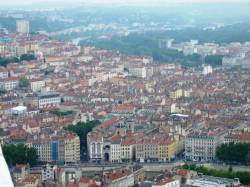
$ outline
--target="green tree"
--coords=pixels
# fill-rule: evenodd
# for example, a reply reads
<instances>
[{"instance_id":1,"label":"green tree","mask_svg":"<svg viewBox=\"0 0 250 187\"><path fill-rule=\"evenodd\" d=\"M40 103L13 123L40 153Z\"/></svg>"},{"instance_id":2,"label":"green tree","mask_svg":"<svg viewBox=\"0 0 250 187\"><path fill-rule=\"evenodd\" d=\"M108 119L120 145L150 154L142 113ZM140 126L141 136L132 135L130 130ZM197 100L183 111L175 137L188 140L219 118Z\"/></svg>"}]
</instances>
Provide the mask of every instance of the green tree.
<instances>
[{"instance_id":1,"label":"green tree","mask_svg":"<svg viewBox=\"0 0 250 187\"><path fill-rule=\"evenodd\" d=\"M74 132L81 138L86 138L87 134L92 131L93 128L100 124L100 121L96 120L92 120L94 121L89 121L85 123L81 122L80 122L75 125L70 125L66 127L64 127L64 129L70 131Z\"/></svg>"},{"instance_id":2,"label":"green tree","mask_svg":"<svg viewBox=\"0 0 250 187\"><path fill-rule=\"evenodd\" d=\"M29 87L30 83L28 79L27 78L23 76L23 77L20 78L19 83L19 87L24 88L25 88Z\"/></svg>"},{"instance_id":3,"label":"green tree","mask_svg":"<svg viewBox=\"0 0 250 187\"><path fill-rule=\"evenodd\" d=\"M227 144L223 144L218 147L216 151L216 155L219 160L226 162L235 162L246 163L248 160L250 149L250 143L231 143Z\"/></svg>"},{"instance_id":4,"label":"green tree","mask_svg":"<svg viewBox=\"0 0 250 187\"><path fill-rule=\"evenodd\" d=\"M221 66L222 64L223 56L221 55L210 55L205 57L205 62L206 64L210 64L212 66Z\"/></svg>"},{"instance_id":5,"label":"green tree","mask_svg":"<svg viewBox=\"0 0 250 187\"><path fill-rule=\"evenodd\" d=\"M21 164L25 164L29 163L31 165L35 165L37 161L38 157L38 156L35 149L33 148L28 148L26 145L22 144L16 144L18 145L10 144L6 144L2 146L3 154L5 156L6 162L10 165Z\"/></svg>"},{"instance_id":6,"label":"green tree","mask_svg":"<svg viewBox=\"0 0 250 187\"><path fill-rule=\"evenodd\" d=\"M77 134L80 138L80 147L82 151L86 151L87 149L87 134L92 131L92 129L100 124L100 121L98 120L92 120L94 121L89 121L85 123L81 122L80 122L75 125L70 125L66 127L64 127L64 131L65 130L71 131Z\"/></svg>"},{"instance_id":7,"label":"green tree","mask_svg":"<svg viewBox=\"0 0 250 187\"><path fill-rule=\"evenodd\" d=\"M36 59L35 55L31 54L22 54L20 57L20 61L28 61L35 60Z\"/></svg>"},{"instance_id":8,"label":"green tree","mask_svg":"<svg viewBox=\"0 0 250 187\"><path fill-rule=\"evenodd\" d=\"M185 56L184 53L174 49L163 49L158 46L159 37L162 38L162 35L158 33L150 33L146 32L148 33L142 33L138 34L134 33L127 36L121 37L113 37L109 40L103 40L93 41L89 43L85 41L81 41L79 45L93 45L97 47L97 48L101 48L113 50L117 50L124 54L129 55L143 55L152 56L155 61L158 61L164 63L180 63L185 66L189 66L193 67L202 65L201 64L202 60L201 56L197 54Z\"/></svg>"},{"instance_id":9,"label":"green tree","mask_svg":"<svg viewBox=\"0 0 250 187\"><path fill-rule=\"evenodd\" d=\"M0 57L0 66L5 66L5 67L10 63L15 63L19 62L19 59L15 57L7 58Z\"/></svg>"},{"instance_id":10,"label":"green tree","mask_svg":"<svg viewBox=\"0 0 250 187\"><path fill-rule=\"evenodd\" d=\"M72 115L73 113L74 112L70 110L68 111L52 111L49 113L54 114L60 117L63 116Z\"/></svg>"}]
</instances>

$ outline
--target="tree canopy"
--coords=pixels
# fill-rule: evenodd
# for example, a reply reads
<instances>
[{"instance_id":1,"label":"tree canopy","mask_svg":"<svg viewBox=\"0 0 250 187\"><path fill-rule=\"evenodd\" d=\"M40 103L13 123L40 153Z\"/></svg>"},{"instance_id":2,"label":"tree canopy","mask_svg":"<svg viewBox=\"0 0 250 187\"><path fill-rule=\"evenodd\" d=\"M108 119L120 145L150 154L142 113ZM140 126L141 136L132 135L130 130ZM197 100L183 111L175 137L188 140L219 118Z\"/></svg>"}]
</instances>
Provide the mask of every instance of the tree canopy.
<instances>
[{"instance_id":1,"label":"tree canopy","mask_svg":"<svg viewBox=\"0 0 250 187\"><path fill-rule=\"evenodd\" d=\"M3 154L5 158L8 165L23 164L27 164L28 162L31 166L36 164L38 157L36 150L33 148L28 148L26 145L22 144L16 144L18 145L10 144L6 144L2 146Z\"/></svg>"},{"instance_id":2,"label":"tree canopy","mask_svg":"<svg viewBox=\"0 0 250 187\"><path fill-rule=\"evenodd\" d=\"M156 33L148 33L138 34L134 33L127 36L121 37L114 37L108 40L95 40L89 43L86 41L80 41L80 45L93 45L97 47L97 48L101 48L113 50L117 50L126 55L141 55L152 56L155 61L158 61L164 63L180 63L184 66L191 67L198 66L202 64L202 60L201 56L197 54L184 56L184 53L174 49L169 49L159 48L158 43L159 39Z\"/></svg>"},{"instance_id":3,"label":"tree canopy","mask_svg":"<svg viewBox=\"0 0 250 187\"><path fill-rule=\"evenodd\" d=\"M35 55L31 54L22 54L20 57L20 61L28 61L35 60L36 59Z\"/></svg>"},{"instance_id":4,"label":"tree canopy","mask_svg":"<svg viewBox=\"0 0 250 187\"><path fill-rule=\"evenodd\" d=\"M221 66L222 64L223 56L221 55L208 55L210 56L206 56L205 59L205 63L210 65L213 66Z\"/></svg>"},{"instance_id":5,"label":"tree canopy","mask_svg":"<svg viewBox=\"0 0 250 187\"><path fill-rule=\"evenodd\" d=\"M70 125L66 127L64 127L64 131L65 130L71 131L77 134L80 138L80 146L81 152L87 152L87 134L92 131L92 129L100 124L100 121L98 120L95 120L91 121L87 121L86 123L80 122L75 125Z\"/></svg>"},{"instance_id":6,"label":"tree canopy","mask_svg":"<svg viewBox=\"0 0 250 187\"><path fill-rule=\"evenodd\" d=\"M64 129L70 131L74 132L81 138L86 138L87 134L95 127L100 124L100 121L96 120L92 120L94 121L89 121L85 123L81 122L80 122L75 125L70 125L66 127L64 127Z\"/></svg>"},{"instance_id":7,"label":"tree canopy","mask_svg":"<svg viewBox=\"0 0 250 187\"><path fill-rule=\"evenodd\" d=\"M5 66L6 68L7 64L11 63L15 63L19 62L19 59L15 57L7 58L0 57L0 66Z\"/></svg>"},{"instance_id":8,"label":"tree canopy","mask_svg":"<svg viewBox=\"0 0 250 187\"><path fill-rule=\"evenodd\" d=\"M29 87L30 83L30 82L27 78L23 76L23 77L20 78L19 83L19 87L24 88L25 88Z\"/></svg>"},{"instance_id":9,"label":"tree canopy","mask_svg":"<svg viewBox=\"0 0 250 187\"><path fill-rule=\"evenodd\" d=\"M235 162L246 163L250 163L250 143L230 143L228 144L223 144L218 147L216 151L216 155L219 160L226 162Z\"/></svg>"},{"instance_id":10,"label":"tree canopy","mask_svg":"<svg viewBox=\"0 0 250 187\"><path fill-rule=\"evenodd\" d=\"M31 54L23 54L19 57L21 58L13 57L1 57L0 55L0 66L5 66L5 68L8 64L13 63L18 63L22 61L29 61L34 60L36 59L35 55Z\"/></svg>"},{"instance_id":11,"label":"tree canopy","mask_svg":"<svg viewBox=\"0 0 250 187\"><path fill-rule=\"evenodd\" d=\"M52 111L49 113L54 114L60 117L61 116L65 116L74 114L73 113L73 111L71 110L67 111Z\"/></svg>"}]
</instances>

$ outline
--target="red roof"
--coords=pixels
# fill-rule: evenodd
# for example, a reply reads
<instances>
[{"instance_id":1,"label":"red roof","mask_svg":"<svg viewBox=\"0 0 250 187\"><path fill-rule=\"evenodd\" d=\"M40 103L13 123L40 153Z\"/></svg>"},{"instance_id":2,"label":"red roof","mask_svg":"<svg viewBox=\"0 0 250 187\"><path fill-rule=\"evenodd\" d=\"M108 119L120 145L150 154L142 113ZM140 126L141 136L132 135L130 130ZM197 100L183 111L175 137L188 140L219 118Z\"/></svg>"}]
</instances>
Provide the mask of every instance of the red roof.
<instances>
[{"instance_id":1,"label":"red roof","mask_svg":"<svg viewBox=\"0 0 250 187\"><path fill-rule=\"evenodd\" d=\"M183 169L179 169L176 171L177 175L185 176L191 171L189 170Z\"/></svg>"},{"instance_id":2,"label":"red roof","mask_svg":"<svg viewBox=\"0 0 250 187\"><path fill-rule=\"evenodd\" d=\"M8 72L8 69L4 68L5 67L0 67L0 72Z\"/></svg>"},{"instance_id":3,"label":"red roof","mask_svg":"<svg viewBox=\"0 0 250 187\"><path fill-rule=\"evenodd\" d=\"M164 178L159 181L155 183L157 184L153 185L156 186L158 185L161 186L171 182L176 181L174 179L170 178Z\"/></svg>"},{"instance_id":4,"label":"red roof","mask_svg":"<svg viewBox=\"0 0 250 187\"><path fill-rule=\"evenodd\" d=\"M114 181L112 180L116 180L124 177L131 174L131 171L125 170L116 170L118 171L111 172L106 174L106 175L108 179Z\"/></svg>"},{"instance_id":5,"label":"red roof","mask_svg":"<svg viewBox=\"0 0 250 187\"><path fill-rule=\"evenodd\" d=\"M99 127L103 129L106 129L115 124L118 120L119 119L115 117L102 123Z\"/></svg>"},{"instance_id":6,"label":"red roof","mask_svg":"<svg viewBox=\"0 0 250 187\"><path fill-rule=\"evenodd\" d=\"M87 176L85 176L81 178L79 182L82 183L87 184L91 181L90 180Z\"/></svg>"},{"instance_id":7,"label":"red roof","mask_svg":"<svg viewBox=\"0 0 250 187\"><path fill-rule=\"evenodd\" d=\"M134 112L135 108L136 107L130 105L128 106L114 106L112 107L112 111L123 111Z\"/></svg>"},{"instance_id":8,"label":"red roof","mask_svg":"<svg viewBox=\"0 0 250 187\"><path fill-rule=\"evenodd\" d=\"M17 81L21 78L17 77L7 77L9 78L2 79L0 80L5 82L10 81Z\"/></svg>"},{"instance_id":9,"label":"red roof","mask_svg":"<svg viewBox=\"0 0 250 187\"><path fill-rule=\"evenodd\" d=\"M234 134L229 134L228 137L232 139L236 139L242 141L250 141L250 133L238 133Z\"/></svg>"},{"instance_id":10,"label":"red roof","mask_svg":"<svg viewBox=\"0 0 250 187\"><path fill-rule=\"evenodd\" d=\"M133 145L137 142L132 138L128 138L124 140L122 140L121 145Z\"/></svg>"}]
</instances>

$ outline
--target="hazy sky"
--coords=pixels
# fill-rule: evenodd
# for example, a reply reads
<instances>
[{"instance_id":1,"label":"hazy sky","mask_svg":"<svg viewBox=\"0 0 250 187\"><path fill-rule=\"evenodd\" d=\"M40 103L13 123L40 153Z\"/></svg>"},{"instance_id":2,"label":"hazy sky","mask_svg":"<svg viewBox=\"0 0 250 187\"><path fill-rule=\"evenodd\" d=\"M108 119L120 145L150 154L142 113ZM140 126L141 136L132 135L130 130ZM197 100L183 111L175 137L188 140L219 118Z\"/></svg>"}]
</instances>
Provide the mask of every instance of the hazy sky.
<instances>
[{"instance_id":1,"label":"hazy sky","mask_svg":"<svg viewBox=\"0 0 250 187\"><path fill-rule=\"evenodd\" d=\"M242 2L242 3L246 2L250 2L250 0L0 0L0 6L9 5L17 5L34 4L32 5L44 3L48 4L54 4L58 3L63 4L71 4L73 5L75 3L91 3L110 4L135 4L141 4L139 3L148 4L152 4L150 3L157 4L163 4L182 3L193 3L197 2L201 3L206 2L204 3L211 2L222 2L226 3L233 2L239 3Z\"/></svg>"}]
</instances>

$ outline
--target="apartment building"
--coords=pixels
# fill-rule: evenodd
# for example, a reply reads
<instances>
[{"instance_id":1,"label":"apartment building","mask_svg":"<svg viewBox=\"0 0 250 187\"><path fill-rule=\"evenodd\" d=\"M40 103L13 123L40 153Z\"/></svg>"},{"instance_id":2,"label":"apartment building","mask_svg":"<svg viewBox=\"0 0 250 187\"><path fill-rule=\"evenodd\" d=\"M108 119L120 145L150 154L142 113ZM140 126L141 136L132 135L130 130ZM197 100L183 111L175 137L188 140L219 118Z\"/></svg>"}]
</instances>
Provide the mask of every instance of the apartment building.
<instances>
[{"instance_id":1,"label":"apartment building","mask_svg":"<svg viewBox=\"0 0 250 187\"><path fill-rule=\"evenodd\" d=\"M42 91L41 90L44 86L45 88L45 81L37 79L35 80L31 80L30 82L31 90L34 92Z\"/></svg>"},{"instance_id":2,"label":"apartment building","mask_svg":"<svg viewBox=\"0 0 250 187\"><path fill-rule=\"evenodd\" d=\"M10 41L2 43L0 41L0 55L3 57L17 57L17 45L14 41L13 43L10 39Z\"/></svg>"},{"instance_id":3,"label":"apartment building","mask_svg":"<svg viewBox=\"0 0 250 187\"><path fill-rule=\"evenodd\" d=\"M64 140L64 156L65 162L76 162L80 161L80 138L77 136L73 134L70 134L66 136Z\"/></svg>"},{"instance_id":4,"label":"apartment building","mask_svg":"<svg viewBox=\"0 0 250 187\"><path fill-rule=\"evenodd\" d=\"M229 133L225 136L224 141L224 143L232 143L230 142L239 143L249 143L250 141L250 132L232 132L230 133Z\"/></svg>"},{"instance_id":5,"label":"apartment building","mask_svg":"<svg viewBox=\"0 0 250 187\"><path fill-rule=\"evenodd\" d=\"M104 140L102 136L98 136L96 132L92 132L87 135L88 153L90 161L93 162L101 161L103 158L103 150Z\"/></svg>"},{"instance_id":6,"label":"apartment building","mask_svg":"<svg viewBox=\"0 0 250 187\"><path fill-rule=\"evenodd\" d=\"M191 87L190 89L185 89L179 88L181 89L176 89L173 91L171 91L169 92L170 98L175 100L182 97L190 97L192 91Z\"/></svg>"},{"instance_id":7,"label":"apartment building","mask_svg":"<svg viewBox=\"0 0 250 187\"><path fill-rule=\"evenodd\" d=\"M53 180L55 179L55 171L57 168L56 166L48 164L46 164L46 165L42 167L42 181Z\"/></svg>"},{"instance_id":8,"label":"apartment building","mask_svg":"<svg viewBox=\"0 0 250 187\"><path fill-rule=\"evenodd\" d=\"M177 153L177 142L174 140L164 140L160 142L159 147L159 160L162 161L171 161L171 159L174 159Z\"/></svg>"},{"instance_id":9,"label":"apartment building","mask_svg":"<svg viewBox=\"0 0 250 187\"><path fill-rule=\"evenodd\" d=\"M30 33L29 32L29 21L21 19L19 20L17 20L16 23L16 32L26 34Z\"/></svg>"},{"instance_id":10,"label":"apartment building","mask_svg":"<svg viewBox=\"0 0 250 187\"><path fill-rule=\"evenodd\" d=\"M45 93L40 93L38 96L38 104L39 108L43 108L50 107L58 106L61 102L61 98L59 93L47 92Z\"/></svg>"},{"instance_id":11,"label":"apartment building","mask_svg":"<svg viewBox=\"0 0 250 187\"><path fill-rule=\"evenodd\" d=\"M0 67L0 79L3 79L8 78L9 74L7 69L2 67Z\"/></svg>"},{"instance_id":12,"label":"apartment building","mask_svg":"<svg viewBox=\"0 0 250 187\"><path fill-rule=\"evenodd\" d=\"M168 138L160 137L147 137L149 138L145 138L142 140L137 142L135 150L136 160L141 162L150 161L160 161L164 162L169 161L175 157L177 153L177 142L174 140Z\"/></svg>"},{"instance_id":13,"label":"apartment building","mask_svg":"<svg viewBox=\"0 0 250 187\"><path fill-rule=\"evenodd\" d=\"M51 162L52 160L52 155L51 151L52 149L51 145L52 145L49 139L45 139L41 140L33 140L27 143L28 148L29 147L33 147L36 151L38 156L38 160L42 162Z\"/></svg>"},{"instance_id":14,"label":"apartment building","mask_svg":"<svg viewBox=\"0 0 250 187\"><path fill-rule=\"evenodd\" d=\"M36 138L35 136L35 139L28 140L27 146L35 148L37 152L38 156L38 160L42 162L63 162L68 163L79 162L80 160L80 140L78 136L74 134L69 133L69 134L54 135L49 137L44 138Z\"/></svg>"},{"instance_id":15,"label":"apartment building","mask_svg":"<svg viewBox=\"0 0 250 187\"><path fill-rule=\"evenodd\" d=\"M140 140L142 141L137 142L135 151L136 153L136 160L141 162L150 161L156 161L158 160L159 152L159 144L158 140L154 137L155 138L145 139Z\"/></svg>"},{"instance_id":16,"label":"apartment building","mask_svg":"<svg viewBox=\"0 0 250 187\"><path fill-rule=\"evenodd\" d=\"M131 116L135 113L136 109L133 105L127 105L129 106L123 105L119 105L121 106L113 106L112 109L112 114L116 116Z\"/></svg>"},{"instance_id":17,"label":"apartment building","mask_svg":"<svg viewBox=\"0 0 250 187\"><path fill-rule=\"evenodd\" d=\"M128 139L122 141L121 144L121 161L124 162L129 162L134 160L135 158L135 149L136 141L133 139L128 138Z\"/></svg>"},{"instance_id":18,"label":"apartment building","mask_svg":"<svg viewBox=\"0 0 250 187\"><path fill-rule=\"evenodd\" d=\"M0 79L0 89L8 91L14 90L18 85L19 81L19 77L7 77L9 78Z\"/></svg>"},{"instance_id":19,"label":"apartment building","mask_svg":"<svg viewBox=\"0 0 250 187\"><path fill-rule=\"evenodd\" d=\"M216 148L221 144L222 144L224 139L225 133L220 131L213 131L201 130L197 132L193 132L187 135L185 141L185 158L189 160L198 161L210 161L215 159L216 155Z\"/></svg>"}]
</instances>

